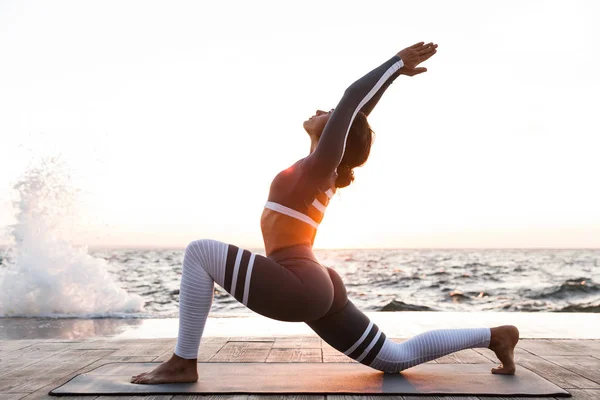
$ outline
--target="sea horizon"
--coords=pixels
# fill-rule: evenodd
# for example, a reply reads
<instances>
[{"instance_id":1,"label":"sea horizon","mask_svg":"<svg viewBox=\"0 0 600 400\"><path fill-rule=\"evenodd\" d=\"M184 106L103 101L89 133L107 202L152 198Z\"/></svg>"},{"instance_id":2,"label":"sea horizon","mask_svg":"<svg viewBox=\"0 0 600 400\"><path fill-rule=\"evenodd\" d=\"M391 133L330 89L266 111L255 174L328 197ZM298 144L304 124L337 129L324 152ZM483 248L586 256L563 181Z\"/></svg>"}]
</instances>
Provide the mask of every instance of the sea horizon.
<instances>
[{"instance_id":1,"label":"sea horizon","mask_svg":"<svg viewBox=\"0 0 600 400\"><path fill-rule=\"evenodd\" d=\"M345 283L348 297L364 312L390 311L428 311L573 312L600 313L600 249L335 249L317 249L313 250L320 263L335 270ZM90 248L70 246L68 251L57 250L41 252L22 249L18 252L5 251L0 256L0 287L5 288L4 298L0 298L0 316L49 317L109 317L172 318L178 315L179 289L184 252L184 248ZM216 313L254 313L215 283L212 311ZM248 249L263 255L262 250Z\"/></svg>"}]
</instances>

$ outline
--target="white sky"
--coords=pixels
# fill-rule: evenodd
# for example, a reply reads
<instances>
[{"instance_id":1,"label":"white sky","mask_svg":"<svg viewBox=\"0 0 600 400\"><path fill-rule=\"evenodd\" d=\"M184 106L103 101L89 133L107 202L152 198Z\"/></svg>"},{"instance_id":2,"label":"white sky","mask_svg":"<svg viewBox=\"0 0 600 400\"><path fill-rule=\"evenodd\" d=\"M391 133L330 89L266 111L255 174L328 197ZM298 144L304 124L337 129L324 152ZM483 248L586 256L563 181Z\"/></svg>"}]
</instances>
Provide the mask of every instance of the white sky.
<instances>
[{"instance_id":1,"label":"white sky","mask_svg":"<svg viewBox=\"0 0 600 400\"><path fill-rule=\"evenodd\" d=\"M71 168L75 186L81 190L80 204L87 234L79 238L89 244L184 246L191 240L208 237L248 247L262 246L259 218L274 175L308 153L309 142L301 123L319 109L333 108L349 84L405 47L421 40L439 43L438 53L424 65L430 71L414 78L400 77L388 90L369 120L377 135L368 164L356 172L356 182L333 199L314 245L323 247L600 247L600 123L598 119L600 55L599 1L340 1L332 2L312 1L76 1L0 1L0 225L13 224L12 186L30 163L45 155L61 155Z\"/></svg>"}]
</instances>

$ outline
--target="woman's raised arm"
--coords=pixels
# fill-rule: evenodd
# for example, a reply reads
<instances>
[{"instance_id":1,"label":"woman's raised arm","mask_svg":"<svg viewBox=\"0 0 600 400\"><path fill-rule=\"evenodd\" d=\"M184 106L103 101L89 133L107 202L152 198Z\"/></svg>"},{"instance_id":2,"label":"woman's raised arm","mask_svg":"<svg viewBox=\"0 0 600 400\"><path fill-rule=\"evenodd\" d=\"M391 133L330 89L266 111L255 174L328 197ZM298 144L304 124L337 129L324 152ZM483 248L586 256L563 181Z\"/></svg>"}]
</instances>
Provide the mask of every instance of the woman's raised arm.
<instances>
[{"instance_id":1,"label":"woman's raised arm","mask_svg":"<svg viewBox=\"0 0 600 400\"><path fill-rule=\"evenodd\" d=\"M328 174L337 168L343 157L347 135L357 112L362 111L369 114L385 90L398 75L403 74L412 76L426 71L426 68L416 68L417 65L435 54L437 46L432 43L425 45L421 42L403 50L349 86L325 126L315 150L307 159L312 165L314 171Z\"/></svg>"}]
</instances>

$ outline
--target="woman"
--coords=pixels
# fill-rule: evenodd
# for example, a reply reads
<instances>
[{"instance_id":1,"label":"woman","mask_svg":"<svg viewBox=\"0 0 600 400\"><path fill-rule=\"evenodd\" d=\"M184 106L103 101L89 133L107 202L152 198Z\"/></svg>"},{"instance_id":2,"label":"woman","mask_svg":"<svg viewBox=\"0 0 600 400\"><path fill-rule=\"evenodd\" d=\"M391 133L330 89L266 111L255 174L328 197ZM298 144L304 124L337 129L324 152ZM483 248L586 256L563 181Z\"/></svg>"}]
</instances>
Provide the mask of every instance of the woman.
<instances>
[{"instance_id":1,"label":"woman","mask_svg":"<svg viewBox=\"0 0 600 400\"><path fill-rule=\"evenodd\" d=\"M394 373L418 364L467 348L488 347L494 351L503 365L492 369L493 374L514 374L515 368L513 351L519 337L518 329L512 325L491 328L437 330L424 333L402 343L396 343L386 338L385 334L348 300L344 284L338 274L331 268L321 266L313 255L312 248L318 225L322 220L327 205L337 189L348 186L353 180L353 168L361 165L368 159L372 138L372 132L366 119L388 86L400 75L414 76L427 70L416 66L436 53L437 44L421 42L405 49L348 87L337 107L329 112L319 111L303 124L311 139L310 154L274 177L261 220L261 225L267 258L232 245L212 240L199 240L188 245L185 252L180 293L180 321L176 347L172 358L151 371L132 377L131 382L143 384L198 381L197 354L204 327L213 299L214 281L250 309L262 315L282 321L305 322L330 345L353 359L378 370Z\"/></svg>"}]
</instances>

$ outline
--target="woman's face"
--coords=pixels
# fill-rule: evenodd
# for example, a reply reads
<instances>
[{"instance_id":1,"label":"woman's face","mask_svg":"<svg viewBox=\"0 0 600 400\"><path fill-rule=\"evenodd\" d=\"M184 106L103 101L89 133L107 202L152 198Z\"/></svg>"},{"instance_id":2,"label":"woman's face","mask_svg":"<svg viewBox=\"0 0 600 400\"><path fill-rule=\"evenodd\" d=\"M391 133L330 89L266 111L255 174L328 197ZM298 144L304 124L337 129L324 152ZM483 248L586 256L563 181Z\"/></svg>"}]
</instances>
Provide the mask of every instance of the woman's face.
<instances>
[{"instance_id":1,"label":"woman's face","mask_svg":"<svg viewBox=\"0 0 600 400\"><path fill-rule=\"evenodd\" d=\"M315 114L303 123L303 126L307 133L312 137L320 138L321 134L331 115L333 111L333 108L328 112L321 110L316 110Z\"/></svg>"}]
</instances>

